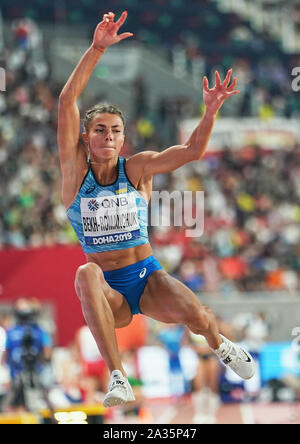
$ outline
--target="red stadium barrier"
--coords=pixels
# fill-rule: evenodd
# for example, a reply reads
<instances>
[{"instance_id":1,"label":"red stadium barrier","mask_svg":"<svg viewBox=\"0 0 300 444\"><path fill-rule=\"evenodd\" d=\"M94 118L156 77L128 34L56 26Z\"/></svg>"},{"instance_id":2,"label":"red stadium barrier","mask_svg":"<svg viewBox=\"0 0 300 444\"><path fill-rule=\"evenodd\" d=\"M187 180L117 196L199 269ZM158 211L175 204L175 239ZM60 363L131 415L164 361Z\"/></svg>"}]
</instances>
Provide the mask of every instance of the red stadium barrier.
<instances>
[{"instance_id":1,"label":"red stadium barrier","mask_svg":"<svg viewBox=\"0 0 300 444\"><path fill-rule=\"evenodd\" d=\"M85 322L81 310L80 302L75 292L74 285L75 274L78 267L86 262L85 256L79 246L56 246L26 249L17 249L11 248L0 251L0 303L12 303L21 296L36 298L43 303L48 303L55 307L55 311L57 328L56 345L61 346L67 346L74 338L74 334ZM145 317L135 316L130 326L117 330L117 338L121 351L146 345L147 337L147 329Z\"/></svg>"},{"instance_id":2,"label":"red stadium barrier","mask_svg":"<svg viewBox=\"0 0 300 444\"><path fill-rule=\"evenodd\" d=\"M76 271L78 266L86 262L84 254L79 246L57 246L53 247L47 247L27 249L6 249L0 252L0 281L1 289L0 302L6 302L10 303L21 296L38 298L42 303L50 303L55 307L57 328L57 345L64 346L68 344L74 338L74 333L84 322L81 310L80 302L76 295L74 287L74 280Z\"/></svg>"}]
</instances>

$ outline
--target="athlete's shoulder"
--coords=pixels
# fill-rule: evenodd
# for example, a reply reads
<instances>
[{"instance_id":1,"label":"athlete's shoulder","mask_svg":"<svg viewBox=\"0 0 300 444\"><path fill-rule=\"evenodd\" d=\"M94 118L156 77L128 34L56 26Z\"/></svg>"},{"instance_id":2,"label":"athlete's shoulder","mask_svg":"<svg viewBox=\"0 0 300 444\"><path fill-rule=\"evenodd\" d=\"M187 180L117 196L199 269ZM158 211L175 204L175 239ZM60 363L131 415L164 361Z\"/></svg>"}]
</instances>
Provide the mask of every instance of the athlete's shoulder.
<instances>
[{"instance_id":1,"label":"athlete's shoulder","mask_svg":"<svg viewBox=\"0 0 300 444\"><path fill-rule=\"evenodd\" d=\"M131 182L137 187L141 180L144 180L144 170L145 166L147 163L156 152L154 151L144 151L135 154L130 157L126 160L126 171L127 175L130 179ZM147 180L151 179L152 178L148 178Z\"/></svg>"},{"instance_id":2,"label":"athlete's shoulder","mask_svg":"<svg viewBox=\"0 0 300 444\"><path fill-rule=\"evenodd\" d=\"M156 151L143 151L134 155L126 159L126 168L125 166L127 176L132 184L134 184L134 188L138 188L140 184L146 180L151 180L151 178L144 178L144 172L145 166Z\"/></svg>"},{"instance_id":3,"label":"athlete's shoulder","mask_svg":"<svg viewBox=\"0 0 300 444\"><path fill-rule=\"evenodd\" d=\"M135 154L126 159L126 164L133 166L136 168L143 168L146 163L150 160L153 155L157 153L158 152L154 151L146 150L148 151L143 151Z\"/></svg>"}]
</instances>

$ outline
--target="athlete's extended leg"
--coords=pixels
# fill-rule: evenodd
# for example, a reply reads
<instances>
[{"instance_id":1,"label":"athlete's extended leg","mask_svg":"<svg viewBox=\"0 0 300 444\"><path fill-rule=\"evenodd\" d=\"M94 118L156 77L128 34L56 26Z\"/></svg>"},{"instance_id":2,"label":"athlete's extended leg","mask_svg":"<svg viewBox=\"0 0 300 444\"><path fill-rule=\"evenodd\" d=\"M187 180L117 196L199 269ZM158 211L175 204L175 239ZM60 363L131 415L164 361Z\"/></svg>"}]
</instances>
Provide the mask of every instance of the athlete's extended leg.
<instances>
[{"instance_id":1,"label":"athlete's extended leg","mask_svg":"<svg viewBox=\"0 0 300 444\"><path fill-rule=\"evenodd\" d=\"M185 325L194 333L204 335L211 348L222 361L226 365L227 365L241 377L247 379L253 376L255 369L254 361L249 354L223 336L219 334L217 322L212 310L208 307L202 305L192 291L182 283L169 275L163 270L157 270L149 277L143 294L140 301L140 309L144 314L162 322L171 323L179 323Z\"/></svg>"},{"instance_id":2,"label":"athlete's extended leg","mask_svg":"<svg viewBox=\"0 0 300 444\"><path fill-rule=\"evenodd\" d=\"M118 349L115 331L115 327L121 327L129 324L132 317L129 307L123 296L118 292L112 289L106 282L102 271L99 266L93 263L88 263L78 268L75 281L75 286L76 292L80 300L84 317L92 333L100 351L110 371L118 369L126 376L124 369L123 369Z\"/></svg>"},{"instance_id":3,"label":"athlete's extended leg","mask_svg":"<svg viewBox=\"0 0 300 444\"><path fill-rule=\"evenodd\" d=\"M194 334L202 334L206 338L209 345L212 349L217 349L222 342L215 317L210 308L202 305L192 291L182 283L169 275L163 270L157 270L149 277L143 294L140 301L140 306L142 313L159 321L169 323L179 323L187 326Z\"/></svg>"},{"instance_id":4,"label":"athlete's extended leg","mask_svg":"<svg viewBox=\"0 0 300 444\"><path fill-rule=\"evenodd\" d=\"M134 400L132 390L126 378L126 374L122 365L116 338L115 329L128 325L132 319L132 315L128 304L123 295L110 287L105 280L103 273L99 266L93 263L88 263L78 268L75 281L75 288L81 303L83 314L101 353L111 373L111 381L109 385L109 391L104 400L104 405L108 407L130 401Z\"/></svg>"}]
</instances>

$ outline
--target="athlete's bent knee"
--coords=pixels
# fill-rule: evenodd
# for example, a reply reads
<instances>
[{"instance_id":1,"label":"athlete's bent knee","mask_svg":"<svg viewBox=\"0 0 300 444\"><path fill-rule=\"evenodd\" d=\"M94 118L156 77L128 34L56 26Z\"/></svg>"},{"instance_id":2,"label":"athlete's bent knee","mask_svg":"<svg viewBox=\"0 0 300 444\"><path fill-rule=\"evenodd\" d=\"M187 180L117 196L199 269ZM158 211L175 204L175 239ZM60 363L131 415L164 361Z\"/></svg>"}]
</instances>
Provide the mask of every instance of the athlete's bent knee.
<instances>
[{"instance_id":1,"label":"athlete's bent knee","mask_svg":"<svg viewBox=\"0 0 300 444\"><path fill-rule=\"evenodd\" d=\"M81 265L77 270L75 281L75 286L77 290L78 286L82 288L90 286L96 280L100 283L103 279L104 281L104 276L103 272L99 266L93 263L86 263L88 264Z\"/></svg>"}]
</instances>

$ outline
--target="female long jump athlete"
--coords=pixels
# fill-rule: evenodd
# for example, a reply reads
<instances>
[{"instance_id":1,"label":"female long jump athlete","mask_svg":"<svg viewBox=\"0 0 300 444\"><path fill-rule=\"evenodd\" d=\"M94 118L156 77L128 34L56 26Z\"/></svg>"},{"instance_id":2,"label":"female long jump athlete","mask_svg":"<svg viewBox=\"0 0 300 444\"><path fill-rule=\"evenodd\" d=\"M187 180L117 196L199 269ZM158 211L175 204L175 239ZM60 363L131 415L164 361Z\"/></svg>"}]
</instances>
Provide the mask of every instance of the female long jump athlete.
<instances>
[{"instance_id":1,"label":"female long jump athlete","mask_svg":"<svg viewBox=\"0 0 300 444\"><path fill-rule=\"evenodd\" d=\"M200 303L192 291L180 282L166 273L154 257L148 238L146 214L138 209L147 206L151 196L153 175L170 172L192 161L200 160L206 148L217 113L225 100L239 92L235 90L237 81L235 77L230 87L231 69L222 84L219 73L215 73L216 87L209 89L207 77L203 78L203 95L206 108L203 118L185 145L173 146L161 152L149 151L140 152L126 160L118 155L124 143L124 119L121 111L112 105L97 105L85 114L85 131L80 138L80 115L76 102L85 87L94 68L108 47L134 34L128 32L117 34L126 19L126 10L115 23L113 12L105 14L95 30L92 44L82 57L64 87L59 98L58 141L63 179L62 197L69 219L77 234L88 261L77 269L75 288L81 303L84 316L111 373L109 388L103 403L107 407L135 400L122 365L114 329L127 326L131 321L133 314L140 313L162 322L185 324L192 332L205 336L209 346L223 362L244 379L252 377L255 370L253 359L248 353L219 334L215 318L211 310ZM122 219L121 227L113 224Z\"/></svg>"}]
</instances>

